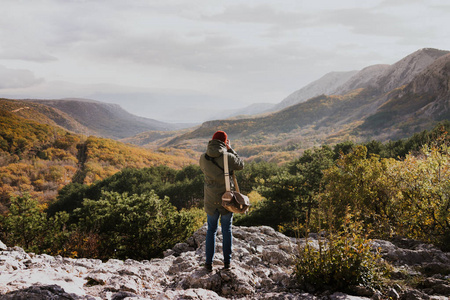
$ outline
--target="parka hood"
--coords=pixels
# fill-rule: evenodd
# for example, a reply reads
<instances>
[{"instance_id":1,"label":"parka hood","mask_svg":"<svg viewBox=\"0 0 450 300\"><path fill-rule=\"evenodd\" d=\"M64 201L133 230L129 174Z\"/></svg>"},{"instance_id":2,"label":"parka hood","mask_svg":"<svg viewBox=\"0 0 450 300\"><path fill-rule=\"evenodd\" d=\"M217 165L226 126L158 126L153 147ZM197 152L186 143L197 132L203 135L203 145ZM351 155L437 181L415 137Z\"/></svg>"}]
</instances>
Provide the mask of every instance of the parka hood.
<instances>
[{"instance_id":1,"label":"parka hood","mask_svg":"<svg viewBox=\"0 0 450 300\"><path fill-rule=\"evenodd\" d=\"M215 140L210 140L207 147L206 154L211 157L218 157L227 152L227 148L224 142L214 139Z\"/></svg>"}]
</instances>

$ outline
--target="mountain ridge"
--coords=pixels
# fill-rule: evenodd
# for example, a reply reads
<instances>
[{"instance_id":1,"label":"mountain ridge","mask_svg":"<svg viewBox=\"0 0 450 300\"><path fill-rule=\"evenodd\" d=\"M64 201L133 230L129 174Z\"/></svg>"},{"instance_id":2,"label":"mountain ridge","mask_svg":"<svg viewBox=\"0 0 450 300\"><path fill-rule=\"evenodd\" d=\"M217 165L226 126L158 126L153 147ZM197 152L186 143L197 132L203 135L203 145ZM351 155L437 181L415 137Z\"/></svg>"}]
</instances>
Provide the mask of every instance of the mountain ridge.
<instances>
[{"instance_id":1,"label":"mountain ridge","mask_svg":"<svg viewBox=\"0 0 450 300\"><path fill-rule=\"evenodd\" d=\"M392 139L404 138L424 129L431 129L438 121L449 119L449 104L448 81L450 77L449 67L447 63L449 51L425 48L408 55L391 66L381 65L370 66L355 74L339 89L343 94L317 96L267 115L237 120L218 120L205 122L200 126L187 133L176 137L167 143L166 146L183 147L187 145L186 140L206 142L216 129L225 130L240 147L248 146L257 140L262 149L274 149L276 145L280 145L292 140L299 145L297 151L326 143L334 143L350 140L362 143L368 139L376 139L383 142ZM395 103L399 103L401 96L404 106L410 106L407 117L401 118L402 112L386 108ZM421 103L429 104L426 110ZM277 137L282 134L284 139Z\"/></svg>"},{"instance_id":2,"label":"mountain ridge","mask_svg":"<svg viewBox=\"0 0 450 300\"><path fill-rule=\"evenodd\" d=\"M420 73L436 60L440 57L449 53L449 51L430 48L425 48L418 50L402 59L397 62L383 72L375 81L374 86L380 89L382 94L399 87L407 84L413 80L416 75Z\"/></svg>"},{"instance_id":3,"label":"mountain ridge","mask_svg":"<svg viewBox=\"0 0 450 300\"><path fill-rule=\"evenodd\" d=\"M42 104L58 109L64 112L79 122L79 123L95 132L102 137L117 139L125 138L142 132L151 130L166 131L175 130L184 127L176 124L170 124L155 120L137 116L130 113L125 110L118 104L106 103L89 99L66 98L58 100L47 100L27 99L26 101Z\"/></svg>"},{"instance_id":4,"label":"mountain ridge","mask_svg":"<svg viewBox=\"0 0 450 300\"><path fill-rule=\"evenodd\" d=\"M364 68L351 77L351 78L332 92L335 94L342 95L347 93L353 90L361 88L366 88L373 79L379 77L384 71L390 67L390 65L384 64L377 64L379 65L374 65Z\"/></svg>"},{"instance_id":5,"label":"mountain ridge","mask_svg":"<svg viewBox=\"0 0 450 300\"><path fill-rule=\"evenodd\" d=\"M270 111L273 112L281 110L285 108L305 101L311 98L318 96L322 94L328 95L333 93L337 88L341 86L356 74L359 71L348 71L346 72L331 72L326 74L317 80L314 81L302 88L292 93L279 103L274 106Z\"/></svg>"},{"instance_id":6,"label":"mountain ridge","mask_svg":"<svg viewBox=\"0 0 450 300\"><path fill-rule=\"evenodd\" d=\"M68 114L56 108L22 100L17 100L1 98L0 101L0 110L5 110L17 116L32 120L37 122L60 127L72 132L87 135L96 134L96 132L80 123Z\"/></svg>"},{"instance_id":7,"label":"mountain ridge","mask_svg":"<svg viewBox=\"0 0 450 300\"><path fill-rule=\"evenodd\" d=\"M437 121L449 119L448 84L449 71L445 61L450 51L428 48L423 48L410 54L391 65L372 65L359 71L341 72L332 72L298 91L306 91L313 86L325 91L325 82L329 82L327 92L333 95L321 94L277 111L256 115L240 115L225 119L211 120L194 127L184 128L179 124L174 125L132 115L116 104L110 104L90 99L26 100L30 103L42 104L54 109L49 115L55 114L54 120L66 129L85 134L101 136L156 149L160 147L172 147L197 151L203 151L202 146L217 129L226 130L239 147L258 148L263 152L297 152L326 143L333 143L348 140L362 142L372 138L381 141L402 138L424 129L430 129ZM70 120L68 125L62 123L64 119ZM398 107L406 110L408 114L403 113ZM423 107L422 103L427 103L428 107ZM16 112L25 114L25 110ZM257 110L262 109L255 104Z\"/></svg>"},{"instance_id":8,"label":"mountain ridge","mask_svg":"<svg viewBox=\"0 0 450 300\"><path fill-rule=\"evenodd\" d=\"M447 54L437 59L419 74L407 85L403 88L393 92L392 97L381 106L377 110L374 114L367 118L360 128L364 129L373 128L377 128L377 130L385 130L395 122L402 125L403 131L412 126L417 126L421 128L425 128L438 121L450 119L450 54Z\"/></svg>"}]
</instances>

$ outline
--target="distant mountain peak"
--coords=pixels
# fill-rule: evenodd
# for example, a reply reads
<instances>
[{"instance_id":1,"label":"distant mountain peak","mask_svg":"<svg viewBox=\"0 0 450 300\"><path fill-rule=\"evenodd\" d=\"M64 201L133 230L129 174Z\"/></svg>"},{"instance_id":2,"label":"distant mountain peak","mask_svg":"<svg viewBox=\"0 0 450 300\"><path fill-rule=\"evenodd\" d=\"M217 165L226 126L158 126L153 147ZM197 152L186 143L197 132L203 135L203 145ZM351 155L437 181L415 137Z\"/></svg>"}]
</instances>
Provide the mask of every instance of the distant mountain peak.
<instances>
[{"instance_id":1,"label":"distant mountain peak","mask_svg":"<svg viewBox=\"0 0 450 300\"><path fill-rule=\"evenodd\" d=\"M440 57L449 53L449 51L440 50L431 48L423 48L407 56L394 64L384 71L376 80L373 86L384 93L405 85L411 82L415 76L419 74Z\"/></svg>"},{"instance_id":2,"label":"distant mountain peak","mask_svg":"<svg viewBox=\"0 0 450 300\"><path fill-rule=\"evenodd\" d=\"M328 95L332 94L339 87L355 74L359 71L348 71L346 72L331 72L326 74L317 80L294 92L288 96L281 102L275 106L273 110L280 110L286 107L300 103L305 101L309 99L323 94Z\"/></svg>"},{"instance_id":3,"label":"distant mountain peak","mask_svg":"<svg viewBox=\"0 0 450 300\"><path fill-rule=\"evenodd\" d=\"M387 64L376 64L378 65L373 65L365 68L358 72L354 75L346 82L335 90L333 94L341 95L345 94L353 90L360 88L365 88L369 86L373 81L375 79L385 72L391 66Z\"/></svg>"},{"instance_id":4,"label":"distant mountain peak","mask_svg":"<svg viewBox=\"0 0 450 300\"><path fill-rule=\"evenodd\" d=\"M414 79L408 87L414 93L427 93L431 91L438 91L443 94L450 94L450 53L447 54L442 56L437 59L431 64L420 74Z\"/></svg>"}]
</instances>

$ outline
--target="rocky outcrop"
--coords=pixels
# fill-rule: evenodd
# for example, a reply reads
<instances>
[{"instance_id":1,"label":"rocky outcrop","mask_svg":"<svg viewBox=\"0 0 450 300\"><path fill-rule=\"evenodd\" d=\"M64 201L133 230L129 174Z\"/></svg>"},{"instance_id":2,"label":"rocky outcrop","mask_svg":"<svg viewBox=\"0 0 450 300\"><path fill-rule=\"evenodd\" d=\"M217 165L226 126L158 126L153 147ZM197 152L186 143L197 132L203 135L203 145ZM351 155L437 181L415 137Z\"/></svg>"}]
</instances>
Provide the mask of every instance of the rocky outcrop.
<instances>
[{"instance_id":1,"label":"rocky outcrop","mask_svg":"<svg viewBox=\"0 0 450 300\"><path fill-rule=\"evenodd\" d=\"M6 250L7 248L7 247L1 240L0 242L0 250Z\"/></svg>"},{"instance_id":2,"label":"rocky outcrop","mask_svg":"<svg viewBox=\"0 0 450 300\"><path fill-rule=\"evenodd\" d=\"M76 259L26 253L19 247L7 248L0 252L0 299L187 299L371 299L382 299L389 293L393 298L402 299L448 299L444 295L449 291L450 255L427 245L419 244L409 245L403 240L391 242L378 240L374 241L374 247L379 248L384 258L393 264L393 276L400 279L420 273L424 276L415 289L398 286L382 293L356 287L353 296L340 293L313 295L299 290L293 275L293 266L298 247L305 243L305 240L289 238L271 228L263 227L233 227L234 243L233 264L231 270L223 270L221 256L221 233L218 234L217 252L213 271L209 272L203 267L206 227L202 228L184 243L177 244L174 248L166 251L164 258L142 261L128 260L122 261L112 259L106 262L94 259ZM318 244L314 236L310 238L313 244Z\"/></svg>"},{"instance_id":3,"label":"rocky outcrop","mask_svg":"<svg viewBox=\"0 0 450 300\"><path fill-rule=\"evenodd\" d=\"M414 79L405 86L387 94L383 101L383 105L379 105L375 112L369 117L365 119L363 124L359 127L364 130L368 128L374 129L379 132L383 132L383 130L392 132L393 127L401 128L404 135L407 131L411 134L420 130L430 128L440 121L450 119L450 54L445 54L434 60L434 62L428 65L426 64L434 58L431 56L426 56L421 60L417 60L415 65L410 69L421 70L421 73L415 75ZM433 51L429 52L422 51L422 56L427 53L433 53Z\"/></svg>"},{"instance_id":4,"label":"rocky outcrop","mask_svg":"<svg viewBox=\"0 0 450 300\"><path fill-rule=\"evenodd\" d=\"M450 70L450 54L445 55L437 59L420 74L414 78L414 79L408 87L411 93L420 94L433 93L437 95L441 94L448 95L450 88L450 80L449 76Z\"/></svg>"},{"instance_id":5,"label":"rocky outcrop","mask_svg":"<svg viewBox=\"0 0 450 300\"><path fill-rule=\"evenodd\" d=\"M443 56L438 59L426 69L407 86L403 92L405 94L412 93L424 99L428 99L428 101L422 101L422 106L419 111L420 113L429 118L434 118L438 120L448 119L450 114L450 54Z\"/></svg>"}]
</instances>

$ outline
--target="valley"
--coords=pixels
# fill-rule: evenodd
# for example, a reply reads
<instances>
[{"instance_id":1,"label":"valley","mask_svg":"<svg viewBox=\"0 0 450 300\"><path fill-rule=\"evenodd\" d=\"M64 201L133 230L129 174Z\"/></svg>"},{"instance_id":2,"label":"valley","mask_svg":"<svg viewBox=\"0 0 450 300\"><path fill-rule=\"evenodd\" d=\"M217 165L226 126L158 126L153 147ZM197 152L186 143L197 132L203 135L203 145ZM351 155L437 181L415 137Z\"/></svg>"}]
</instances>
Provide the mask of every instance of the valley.
<instances>
[{"instance_id":1,"label":"valley","mask_svg":"<svg viewBox=\"0 0 450 300\"><path fill-rule=\"evenodd\" d=\"M442 297L449 289L448 279L450 144L450 55L448 51L421 49L392 65L379 65L348 73L333 73L289 96L280 110L205 122L199 125L169 124L134 116L116 105L83 99L41 100L0 99L0 214L1 242L22 247L7 247L0 243L8 272L19 270L25 279L31 262L40 266L35 271L46 273L49 266L89 265L94 270L79 277L72 274L66 282L75 279L83 284L76 287L78 293L110 298L112 288L120 298L125 289L115 287L115 277L103 277L95 268L112 264L112 272L134 276L133 267L151 259L149 270L165 263L162 274L178 285L176 290L166 289L168 282L145 275L139 285L124 283L126 291L148 296L183 294L188 290L215 296L246 295L248 290L270 298L274 282L279 288L280 295L306 296L299 290L311 292L313 298L320 294L343 291L360 296L369 295L387 296L399 292L406 296ZM204 247L195 237L205 232L205 214L202 207L204 177L198 165L198 159L212 135L218 129L227 131L233 146L245 160L247 166L236 175L242 192L249 195L252 205L248 214L235 216L236 240L259 240L246 232L258 231L280 240L265 251L259 245L234 248L242 262L237 263L231 279L220 271L209 277L199 265L202 256L195 251ZM277 271L265 268L255 277L240 285L237 275L248 270L245 252L254 264L278 262ZM30 293L29 281L13 282L18 288L2 289L0 293ZM424 264L408 265L402 260L419 254L429 256ZM47 293L49 289L60 295L67 295L59 286L49 288L41 285L37 292ZM314 266L330 258L331 269ZM191 276L207 279L205 286L191 280ZM294 241L303 247L291 248L294 237L304 237ZM321 251L322 243L330 243L327 252ZM54 282L61 285L60 274L55 273ZM154 282L159 285L156 291L146 286ZM122 264L130 264L131 271L123 270ZM262 280L257 287L252 285L255 280ZM171 275L183 271L182 277ZM329 278L326 283L316 278ZM352 280L352 286L342 284ZM27 259L19 262L15 257Z\"/></svg>"},{"instance_id":2,"label":"valley","mask_svg":"<svg viewBox=\"0 0 450 300\"><path fill-rule=\"evenodd\" d=\"M424 48L413 53L392 65L379 65L369 66L359 71L343 72L333 72L295 92L275 106L262 114L246 115L244 111L238 118L208 121L196 126L185 124L170 124L134 116L115 105L84 99L38 100L1 100L15 109L18 115L61 127L72 132L88 136L93 135L105 138L110 138L156 151L160 149L176 149L201 153L205 144L217 129L226 130L236 146L249 161L267 161L283 163L299 155L307 149L325 144L331 145L347 141L358 143L374 140L385 142L409 137L413 134L431 128L440 121L449 120L449 80L450 52L436 49ZM29 113L35 109L38 113Z\"/></svg>"}]
</instances>

